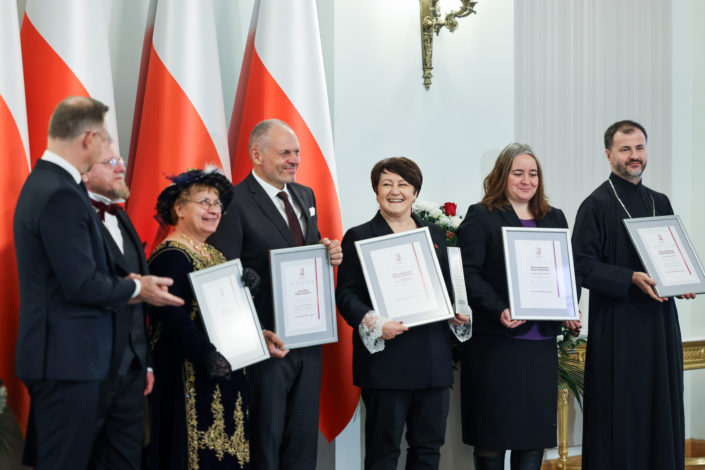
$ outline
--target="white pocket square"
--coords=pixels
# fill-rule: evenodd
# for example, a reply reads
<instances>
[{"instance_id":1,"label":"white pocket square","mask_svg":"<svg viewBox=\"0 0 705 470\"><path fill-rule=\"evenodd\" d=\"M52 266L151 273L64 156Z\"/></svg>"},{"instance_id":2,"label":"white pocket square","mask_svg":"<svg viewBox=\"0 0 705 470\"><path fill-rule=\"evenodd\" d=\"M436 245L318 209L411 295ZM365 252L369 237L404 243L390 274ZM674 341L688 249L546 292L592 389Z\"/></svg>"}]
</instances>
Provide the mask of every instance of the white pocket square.
<instances>
[{"instance_id":1,"label":"white pocket square","mask_svg":"<svg viewBox=\"0 0 705 470\"><path fill-rule=\"evenodd\" d=\"M316 211L315 207L309 207L309 209L310 217L311 217L315 216L316 212Z\"/></svg>"}]
</instances>

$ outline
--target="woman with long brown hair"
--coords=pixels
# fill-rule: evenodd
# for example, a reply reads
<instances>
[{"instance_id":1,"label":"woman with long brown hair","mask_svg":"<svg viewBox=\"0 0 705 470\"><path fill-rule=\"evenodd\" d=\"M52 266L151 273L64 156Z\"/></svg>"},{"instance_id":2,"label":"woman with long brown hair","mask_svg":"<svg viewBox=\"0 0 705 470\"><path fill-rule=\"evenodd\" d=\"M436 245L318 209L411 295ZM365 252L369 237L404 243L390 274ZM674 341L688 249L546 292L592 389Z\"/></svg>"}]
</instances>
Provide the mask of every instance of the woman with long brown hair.
<instances>
[{"instance_id":1,"label":"woman with long brown hair","mask_svg":"<svg viewBox=\"0 0 705 470\"><path fill-rule=\"evenodd\" d=\"M556 338L561 329L559 321L520 321L511 319L501 230L503 226L568 228L568 224L561 210L550 206L544 191L541 167L532 149L528 145L512 143L501 151L490 174L484 180L484 196L481 202L470 207L457 232L458 245L461 249L469 301L475 317L473 336L462 348L461 365L461 409L464 442L474 446L475 469L480 470L504 469L505 450L511 450L511 470L540 470L544 448L556 446L556 413L557 367ZM579 322L568 322L569 328L579 328Z\"/></svg>"}]
</instances>

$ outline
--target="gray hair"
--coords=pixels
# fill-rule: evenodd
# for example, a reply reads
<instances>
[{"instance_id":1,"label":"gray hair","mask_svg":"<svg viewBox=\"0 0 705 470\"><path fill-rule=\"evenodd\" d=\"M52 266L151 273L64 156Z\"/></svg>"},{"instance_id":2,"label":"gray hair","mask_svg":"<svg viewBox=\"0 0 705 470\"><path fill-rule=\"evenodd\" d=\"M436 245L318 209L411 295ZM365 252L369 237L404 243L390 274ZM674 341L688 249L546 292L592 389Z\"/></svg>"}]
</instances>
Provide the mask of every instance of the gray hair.
<instances>
[{"instance_id":1,"label":"gray hair","mask_svg":"<svg viewBox=\"0 0 705 470\"><path fill-rule=\"evenodd\" d=\"M278 125L285 127L293 132L290 126L285 122L278 119L268 119L260 122L255 126L251 132L248 145L248 150L257 145L262 147L261 140L266 139L268 135L268 132L273 126Z\"/></svg>"}]
</instances>

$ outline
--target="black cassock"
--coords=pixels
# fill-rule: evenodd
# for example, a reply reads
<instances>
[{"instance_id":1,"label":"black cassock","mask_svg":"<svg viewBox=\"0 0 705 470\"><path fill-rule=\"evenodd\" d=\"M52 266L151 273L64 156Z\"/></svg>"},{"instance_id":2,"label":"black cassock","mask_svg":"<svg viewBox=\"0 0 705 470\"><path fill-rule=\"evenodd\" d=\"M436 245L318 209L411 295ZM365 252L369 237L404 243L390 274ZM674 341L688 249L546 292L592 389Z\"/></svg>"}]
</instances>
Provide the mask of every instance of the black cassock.
<instances>
[{"instance_id":1,"label":"black cassock","mask_svg":"<svg viewBox=\"0 0 705 470\"><path fill-rule=\"evenodd\" d=\"M610 178L618 195L618 199L608 181L599 186L581 205L576 216L572 240L577 278L582 280L582 286L590 290L588 339L585 380L583 442L583 470L628 469L643 470L684 469L684 427L682 345L675 299L660 304L639 290L631 281L634 271L645 271L623 224L622 219L643 217L674 214L668 198L640 184L635 185L611 173Z\"/></svg>"}]
</instances>

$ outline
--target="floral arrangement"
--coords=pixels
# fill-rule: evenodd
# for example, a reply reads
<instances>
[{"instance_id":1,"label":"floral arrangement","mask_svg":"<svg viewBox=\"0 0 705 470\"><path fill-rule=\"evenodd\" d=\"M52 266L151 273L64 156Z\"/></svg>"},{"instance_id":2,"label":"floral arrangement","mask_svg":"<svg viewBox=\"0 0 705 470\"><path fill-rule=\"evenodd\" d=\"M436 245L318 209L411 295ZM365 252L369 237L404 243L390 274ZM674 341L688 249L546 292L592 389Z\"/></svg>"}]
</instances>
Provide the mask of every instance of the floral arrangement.
<instances>
[{"instance_id":1,"label":"floral arrangement","mask_svg":"<svg viewBox=\"0 0 705 470\"><path fill-rule=\"evenodd\" d=\"M584 387L584 364L578 359L574 349L579 345L588 343L584 338L577 338L581 330L571 330L562 324L562 338L560 334L557 341L559 382L558 385L560 392L566 395L572 392L577 400L580 407L582 410L582 399Z\"/></svg>"},{"instance_id":2,"label":"floral arrangement","mask_svg":"<svg viewBox=\"0 0 705 470\"><path fill-rule=\"evenodd\" d=\"M442 205L429 201L417 200L413 205L413 211L418 217L427 222L439 225L446 231L446 242L448 246L456 246L457 238L455 233L463 218L463 217L457 214L457 205L452 202L447 202Z\"/></svg>"}]
</instances>

